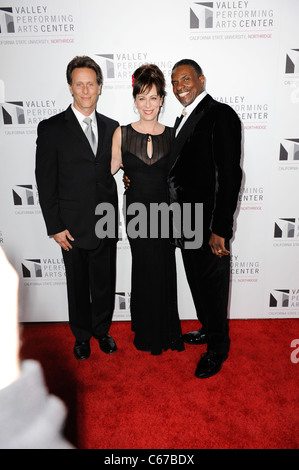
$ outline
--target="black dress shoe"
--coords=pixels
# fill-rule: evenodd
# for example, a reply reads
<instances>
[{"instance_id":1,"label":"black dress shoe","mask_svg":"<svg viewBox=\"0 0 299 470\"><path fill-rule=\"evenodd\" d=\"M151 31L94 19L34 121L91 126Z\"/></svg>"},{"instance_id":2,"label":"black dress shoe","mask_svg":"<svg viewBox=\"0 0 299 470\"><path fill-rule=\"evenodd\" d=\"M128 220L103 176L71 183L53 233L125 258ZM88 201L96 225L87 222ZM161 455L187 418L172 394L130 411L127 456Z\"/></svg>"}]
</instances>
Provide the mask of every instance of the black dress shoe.
<instances>
[{"instance_id":1,"label":"black dress shoe","mask_svg":"<svg viewBox=\"0 0 299 470\"><path fill-rule=\"evenodd\" d=\"M81 360L88 359L89 356L91 351L90 348L89 340L85 341L76 341L74 347L74 354L76 358L76 359Z\"/></svg>"},{"instance_id":2,"label":"black dress shoe","mask_svg":"<svg viewBox=\"0 0 299 470\"><path fill-rule=\"evenodd\" d=\"M117 349L116 343L115 342L112 337L108 334L106 334L99 338L98 339L100 348L104 353L109 354L110 354L116 351Z\"/></svg>"},{"instance_id":3,"label":"black dress shoe","mask_svg":"<svg viewBox=\"0 0 299 470\"><path fill-rule=\"evenodd\" d=\"M199 361L194 375L198 378L207 378L212 376L219 372L221 369L224 361L227 359L228 355L226 352L222 354L213 352L214 351L209 351L209 352L202 354L200 361Z\"/></svg>"},{"instance_id":4,"label":"black dress shoe","mask_svg":"<svg viewBox=\"0 0 299 470\"><path fill-rule=\"evenodd\" d=\"M201 329L195 331L187 333L182 336L183 341L186 343L194 345L204 344L207 343L207 338L205 333L203 333Z\"/></svg>"}]
</instances>

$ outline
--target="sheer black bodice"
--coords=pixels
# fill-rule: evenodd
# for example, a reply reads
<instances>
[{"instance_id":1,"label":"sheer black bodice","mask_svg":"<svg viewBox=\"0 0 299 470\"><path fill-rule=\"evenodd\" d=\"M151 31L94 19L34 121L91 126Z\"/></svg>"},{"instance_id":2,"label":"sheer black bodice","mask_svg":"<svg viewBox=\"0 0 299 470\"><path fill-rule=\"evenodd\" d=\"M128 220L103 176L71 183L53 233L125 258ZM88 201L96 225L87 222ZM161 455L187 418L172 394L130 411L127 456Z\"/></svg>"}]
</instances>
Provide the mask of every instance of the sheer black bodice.
<instances>
[{"instance_id":1,"label":"sheer black bodice","mask_svg":"<svg viewBox=\"0 0 299 470\"><path fill-rule=\"evenodd\" d=\"M142 134L136 131L135 131L131 125L122 128L122 156L125 172L131 181L129 189L125 192L129 201L150 202L167 201L168 197L167 194L168 190L167 185L167 159L173 134L173 130L167 126L162 134L151 136L153 148L153 153L150 159L147 154L147 144L148 134Z\"/></svg>"},{"instance_id":2,"label":"sheer black bodice","mask_svg":"<svg viewBox=\"0 0 299 470\"><path fill-rule=\"evenodd\" d=\"M166 126L163 133L158 135L144 134L138 132L130 125L122 127L122 153L130 153L136 156L146 164L151 165L155 163L159 160L164 157L168 154L173 136L173 129ZM147 155L147 148L148 138L152 139L153 145L153 154L151 158Z\"/></svg>"}]
</instances>

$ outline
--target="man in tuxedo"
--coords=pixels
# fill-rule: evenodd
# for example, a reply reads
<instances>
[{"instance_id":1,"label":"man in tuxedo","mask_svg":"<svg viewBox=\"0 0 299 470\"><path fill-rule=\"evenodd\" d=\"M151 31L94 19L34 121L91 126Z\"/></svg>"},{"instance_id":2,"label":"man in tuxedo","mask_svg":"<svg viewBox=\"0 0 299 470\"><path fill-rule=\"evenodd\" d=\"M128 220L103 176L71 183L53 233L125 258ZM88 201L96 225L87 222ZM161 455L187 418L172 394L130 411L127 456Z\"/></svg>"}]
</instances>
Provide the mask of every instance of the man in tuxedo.
<instances>
[{"instance_id":1,"label":"man in tuxedo","mask_svg":"<svg viewBox=\"0 0 299 470\"><path fill-rule=\"evenodd\" d=\"M95 231L97 220L95 212L99 203L111 203L117 215L117 194L116 183L110 172L112 136L119 123L97 112L96 105L101 92L103 79L101 70L97 63L87 56L80 56L73 59L67 66L67 82L74 101L65 111L38 124L38 133L36 155L36 178L40 203L48 234L53 237L62 249L66 273L70 328L75 338L74 354L77 359L87 359L90 354L90 337L98 338L100 348L106 353L113 353L117 348L114 340L108 333L111 324L114 307L117 233L114 238L97 238Z\"/></svg>"},{"instance_id":2,"label":"man in tuxedo","mask_svg":"<svg viewBox=\"0 0 299 470\"><path fill-rule=\"evenodd\" d=\"M192 60L184 59L174 65L172 72L172 85L174 94L183 107L182 120L176 122L176 136L170 157L169 184L170 202L189 203L195 207L195 203L203 203L202 247L188 250L184 233L180 239L176 239L176 243L181 249L184 267L199 321L201 325L200 329L183 335L183 340L190 344L207 344L207 352L202 355L195 372L197 378L205 378L215 375L221 368L228 355L230 343L227 316L230 275L230 263L229 242L233 233L233 219L242 177L242 171L240 167L241 147L241 123L235 111L229 106L214 100L204 89L205 78L199 65Z\"/></svg>"}]
</instances>

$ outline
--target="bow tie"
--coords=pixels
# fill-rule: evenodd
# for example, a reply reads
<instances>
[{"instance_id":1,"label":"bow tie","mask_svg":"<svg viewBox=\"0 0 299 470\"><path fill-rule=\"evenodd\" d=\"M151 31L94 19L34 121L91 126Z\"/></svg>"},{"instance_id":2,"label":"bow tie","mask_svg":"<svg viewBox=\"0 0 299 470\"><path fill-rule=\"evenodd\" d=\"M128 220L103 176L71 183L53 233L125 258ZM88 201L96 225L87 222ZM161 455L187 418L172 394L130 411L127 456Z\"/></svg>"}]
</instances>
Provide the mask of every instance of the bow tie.
<instances>
[{"instance_id":1,"label":"bow tie","mask_svg":"<svg viewBox=\"0 0 299 470\"><path fill-rule=\"evenodd\" d=\"M176 118L176 121L174 127L175 131L178 128L182 120L187 114L187 112L185 108L182 111L182 112L180 116Z\"/></svg>"}]
</instances>

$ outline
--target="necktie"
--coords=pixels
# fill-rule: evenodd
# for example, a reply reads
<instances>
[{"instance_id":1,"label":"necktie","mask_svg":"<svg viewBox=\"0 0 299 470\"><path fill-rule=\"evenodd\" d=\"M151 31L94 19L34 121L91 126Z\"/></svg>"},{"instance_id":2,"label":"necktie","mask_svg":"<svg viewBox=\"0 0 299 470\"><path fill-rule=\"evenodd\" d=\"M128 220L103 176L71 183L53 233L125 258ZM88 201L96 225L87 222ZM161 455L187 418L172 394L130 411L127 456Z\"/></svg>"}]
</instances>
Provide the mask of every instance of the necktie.
<instances>
[{"instance_id":1,"label":"necktie","mask_svg":"<svg viewBox=\"0 0 299 470\"><path fill-rule=\"evenodd\" d=\"M91 126L92 120L92 119L88 117L84 119L83 122L87 124L87 126L85 132L92 149L94 154L96 155L97 149L97 145L95 135L92 129L92 124Z\"/></svg>"}]
</instances>

